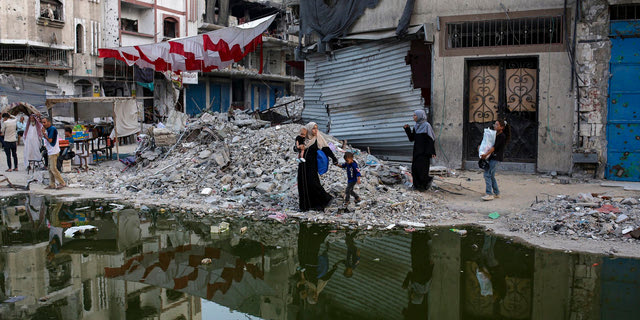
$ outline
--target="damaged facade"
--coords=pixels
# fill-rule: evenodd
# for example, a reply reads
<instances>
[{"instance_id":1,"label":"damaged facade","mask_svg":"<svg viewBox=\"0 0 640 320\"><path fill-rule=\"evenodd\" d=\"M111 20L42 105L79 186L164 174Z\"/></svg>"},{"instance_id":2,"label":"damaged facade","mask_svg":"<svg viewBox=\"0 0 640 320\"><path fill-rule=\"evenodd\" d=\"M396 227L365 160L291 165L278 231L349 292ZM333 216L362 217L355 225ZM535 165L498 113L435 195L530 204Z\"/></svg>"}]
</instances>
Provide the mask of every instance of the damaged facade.
<instances>
[{"instance_id":1,"label":"damaged facade","mask_svg":"<svg viewBox=\"0 0 640 320\"><path fill-rule=\"evenodd\" d=\"M608 15L625 1L514 1L492 4L451 1L446 2L370 0L364 10L348 12L357 18L353 25L322 25L313 14L305 13L305 4L300 7L303 34L312 32L325 41L306 43L305 111L304 118L317 121L333 135L362 147L371 147L372 152L392 158L409 158L411 148L401 128L404 123L411 123L412 109L426 108L436 135L437 163L454 168L476 168L477 148L482 138L482 130L499 118L505 118L512 127L512 141L507 149L503 169L520 171L571 173L599 162L598 175L613 179L640 181L637 156L640 142L633 131L638 125L634 115L639 111L632 97L640 90L636 81L622 81L627 87L616 88L616 72L625 78L637 66L632 49L638 35L637 5L627 6L626 14ZM343 4L317 0L305 3L327 14L344 14ZM610 52L612 44L616 48L616 28L621 28L625 61L617 65ZM619 110L615 108L623 98L609 98L617 90L627 99ZM398 27L400 21L410 21L406 28ZM607 106L614 109L614 114L607 113Z\"/></svg>"},{"instance_id":2,"label":"damaged facade","mask_svg":"<svg viewBox=\"0 0 640 320\"><path fill-rule=\"evenodd\" d=\"M280 13L264 35L262 46L229 68L200 74L196 83L185 85L185 112L191 115L196 115L206 111L226 112L231 108L256 111L274 107L276 99L299 92L303 89L302 72L295 67L301 67L294 62L293 50L296 45L295 38L289 36L285 29L284 8L283 1L215 0L207 0L198 2L198 23L200 32L206 32L253 21L271 14Z\"/></svg>"},{"instance_id":3,"label":"damaged facade","mask_svg":"<svg viewBox=\"0 0 640 320\"><path fill-rule=\"evenodd\" d=\"M6 95L8 103L18 103L23 102L42 106L47 95L60 95L91 96L99 92L99 81L103 74L102 59L98 59L98 49L101 45L103 22L103 5L100 0L81 1L77 0L41 0L37 1L1 1L0 6L0 73L4 78L0 83L0 95Z\"/></svg>"}]
</instances>

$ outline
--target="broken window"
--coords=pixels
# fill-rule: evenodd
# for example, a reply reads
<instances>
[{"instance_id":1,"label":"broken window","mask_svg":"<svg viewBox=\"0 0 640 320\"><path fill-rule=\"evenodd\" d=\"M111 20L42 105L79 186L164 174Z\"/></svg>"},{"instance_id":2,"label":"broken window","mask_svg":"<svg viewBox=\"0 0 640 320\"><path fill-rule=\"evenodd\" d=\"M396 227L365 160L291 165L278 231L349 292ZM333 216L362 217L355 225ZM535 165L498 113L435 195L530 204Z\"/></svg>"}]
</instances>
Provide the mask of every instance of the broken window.
<instances>
[{"instance_id":1,"label":"broken window","mask_svg":"<svg viewBox=\"0 0 640 320\"><path fill-rule=\"evenodd\" d=\"M138 20L129 19L123 18L121 18L121 30L134 32L138 32Z\"/></svg>"},{"instance_id":2,"label":"broken window","mask_svg":"<svg viewBox=\"0 0 640 320\"><path fill-rule=\"evenodd\" d=\"M40 17L52 20L63 21L63 5L60 1L54 0L40 0Z\"/></svg>"},{"instance_id":3,"label":"broken window","mask_svg":"<svg viewBox=\"0 0 640 320\"><path fill-rule=\"evenodd\" d=\"M610 20L614 21L619 20L640 20L640 4L630 4L626 5L614 5L610 6Z\"/></svg>"},{"instance_id":4,"label":"broken window","mask_svg":"<svg viewBox=\"0 0 640 320\"><path fill-rule=\"evenodd\" d=\"M527 18L501 19L477 21L454 22L446 24L447 40L446 49L464 48L534 45L553 44L561 44L563 40L563 32L562 15L550 16Z\"/></svg>"},{"instance_id":5,"label":"broken window","mask_svg":"<svg viewBox=\"0 0 640 320\"><path fill-rule=\"evenodd\" d=\"M164 30L164 37L167 38L176 38L177 36L178 21L173 18L169 17L164 19L164 26L163 24Z\"/></svg>"}]
</instances>

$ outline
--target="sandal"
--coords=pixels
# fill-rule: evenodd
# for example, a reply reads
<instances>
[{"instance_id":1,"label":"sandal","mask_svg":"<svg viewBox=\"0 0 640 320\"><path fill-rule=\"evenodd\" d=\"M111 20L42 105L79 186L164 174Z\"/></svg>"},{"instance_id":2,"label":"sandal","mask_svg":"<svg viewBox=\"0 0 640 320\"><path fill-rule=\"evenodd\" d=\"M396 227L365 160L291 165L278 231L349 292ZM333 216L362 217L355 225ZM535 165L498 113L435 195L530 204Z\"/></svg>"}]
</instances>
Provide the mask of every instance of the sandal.
<instances>
[{"instance_id":1,"label":"sandal","mask_svg":"<svg viewBox=\"0 0 640 320\"><path fill-rule=\"evenodd\" d=\"M5 171L6 172L10 172L13 170L10 168Z\"/></svg>"},{"instance_id":2,"label":"sandal","mask_svg":"<svg viewBox=\"0 0 640 320\"><path fill-rule=\"evenodd\" d=\"M66 187L66 184L62 184L64 185L59 185L54 189L62 189Z\"/></svg>"}]
</instances>

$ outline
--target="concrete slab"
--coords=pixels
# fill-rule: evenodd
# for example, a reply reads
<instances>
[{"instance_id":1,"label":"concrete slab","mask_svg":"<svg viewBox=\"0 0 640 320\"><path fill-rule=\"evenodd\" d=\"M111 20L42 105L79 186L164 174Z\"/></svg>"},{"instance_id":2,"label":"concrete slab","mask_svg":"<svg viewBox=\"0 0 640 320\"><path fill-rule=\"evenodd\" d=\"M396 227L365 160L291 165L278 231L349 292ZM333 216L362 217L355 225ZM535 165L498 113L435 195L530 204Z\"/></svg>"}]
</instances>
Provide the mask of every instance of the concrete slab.
<instances>
[{"instance_id":1,"label":"concrete slab","mask_svg":"<svg viewBox=\"0 0 640 320\"><path fill-rule=\"evenodd\" d=\"M612 181L608 181L601 183L601 186L606 187L621 187L625 189L623 190L630 191L640 191L640 182L632 182Z\"/></svg>"}]
</instances>

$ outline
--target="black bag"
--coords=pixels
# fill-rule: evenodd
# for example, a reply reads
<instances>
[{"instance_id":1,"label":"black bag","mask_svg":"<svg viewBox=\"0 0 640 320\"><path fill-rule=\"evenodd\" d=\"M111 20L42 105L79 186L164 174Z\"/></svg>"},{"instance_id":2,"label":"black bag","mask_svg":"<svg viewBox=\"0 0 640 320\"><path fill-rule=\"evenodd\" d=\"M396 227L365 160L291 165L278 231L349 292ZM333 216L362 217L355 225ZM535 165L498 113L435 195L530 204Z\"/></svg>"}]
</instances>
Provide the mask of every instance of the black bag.
<instances>
[{"instance_id":1,"label":"black bag","mask_svg":"<svg viewBox=\"0 0 640 320\"><path fill-rule=\"evenodd\" d=\"M485 159L480 159L478 162L478 166L482 169L484 170L489 168L489 162Z\"/></svg>"}]
</instances>

